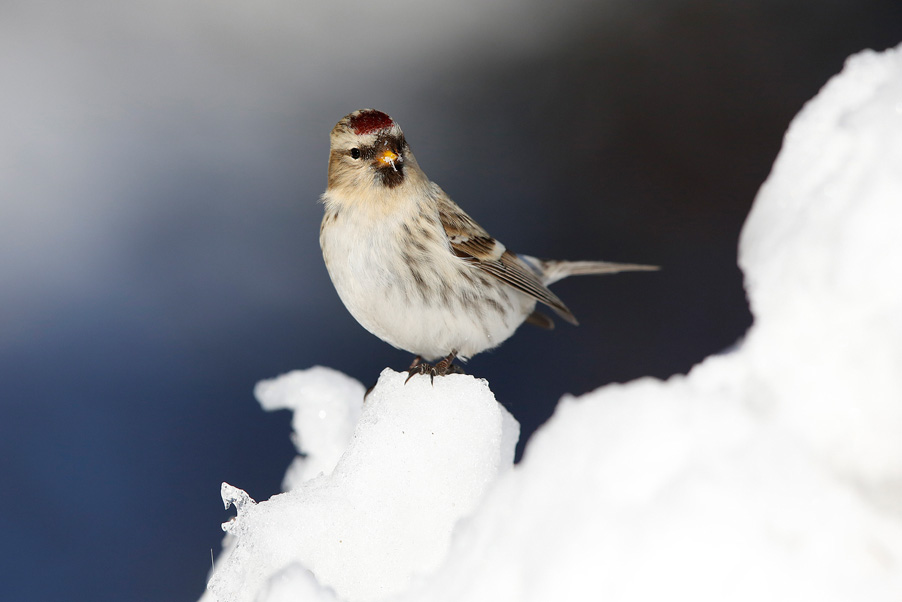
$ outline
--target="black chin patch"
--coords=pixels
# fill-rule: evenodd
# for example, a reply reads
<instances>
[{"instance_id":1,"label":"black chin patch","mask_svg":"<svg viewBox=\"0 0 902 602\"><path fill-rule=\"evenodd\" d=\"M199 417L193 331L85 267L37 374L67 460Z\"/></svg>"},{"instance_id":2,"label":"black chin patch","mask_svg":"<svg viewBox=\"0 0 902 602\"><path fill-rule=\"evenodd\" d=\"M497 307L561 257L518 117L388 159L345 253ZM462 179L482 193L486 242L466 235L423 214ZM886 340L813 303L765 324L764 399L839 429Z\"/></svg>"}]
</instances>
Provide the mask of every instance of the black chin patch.
<instances>
[{"instance_id":1,"label":"black chin patch","mask_svg":"<svg viewBox=\"0 0 902 602\"><path fill-rule=\"evenodd\" d=\"M397 170L390 166L378 168L378 173L381 180L382 184L389 188L393 188L401 184L404 181L403 166L398 166Z\"/></svg>"}]
</instances>

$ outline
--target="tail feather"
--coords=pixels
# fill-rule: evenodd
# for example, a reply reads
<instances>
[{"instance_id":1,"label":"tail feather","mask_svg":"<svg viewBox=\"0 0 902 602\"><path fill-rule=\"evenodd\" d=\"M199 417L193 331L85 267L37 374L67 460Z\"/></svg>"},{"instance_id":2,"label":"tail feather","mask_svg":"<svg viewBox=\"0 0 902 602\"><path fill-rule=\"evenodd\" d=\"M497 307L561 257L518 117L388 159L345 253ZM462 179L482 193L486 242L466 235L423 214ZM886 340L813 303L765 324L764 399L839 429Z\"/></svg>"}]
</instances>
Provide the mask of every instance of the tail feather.
<instances>
[{"instance_id":1,"label":"tail feather","mask_svg":"<svg viewBox=\"0 0 902 602\"><path fill-rule=\"evenodd\" d=\"M543 284L547 286L568 276L581 275L610 274L629 271L655 271L661 269L657 266L596 261L576 261L542 260L529 256L521 255L520 257L535 270L542 280Z\"/></svg>"}]
</instances>

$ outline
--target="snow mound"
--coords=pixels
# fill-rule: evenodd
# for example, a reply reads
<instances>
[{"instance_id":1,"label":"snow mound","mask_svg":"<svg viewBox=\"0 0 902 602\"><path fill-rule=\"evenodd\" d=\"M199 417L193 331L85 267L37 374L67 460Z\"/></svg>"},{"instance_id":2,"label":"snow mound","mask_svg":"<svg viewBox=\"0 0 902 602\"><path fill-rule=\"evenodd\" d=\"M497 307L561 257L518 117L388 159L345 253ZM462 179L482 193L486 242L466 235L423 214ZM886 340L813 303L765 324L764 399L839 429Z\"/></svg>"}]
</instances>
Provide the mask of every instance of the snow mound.
<instances>
[{"instance_id":1,"label":"snow mound","mask_svg":"<svg viewBox=\"0 0 902 602\"><path fill-rule=\"evenodd\" d=\"M360 416L365 388L357 381L337 371L323 367L315 367L304 371L294 371L278 378L259 382L254 391L255 396L263 408L268 410L289 409L293 411L293 442L299 454L287 471L283 483L283 491L290 491L305 481L322 474L330 474L347 447Z\"/></svg>"},{"instance_id":2,"label":"snow mound","mask_svg":"<svg viewBox=\"0 0 902 602\"><path fill-rule=\"evenodd\" d=\"M274 401L261 385L258 395L266 406L295 406L299 441L324 475L296 484L293 490L256 505L243 491L224 485L223 499L238 506L238 516L226 529L233 535L209 587L218 601L344 600L542 602L550 600L835 601L899 601L902 589L902 222L902 47L882 53L861 52L801 111L789 129L773 171L760 192L741 236L740 257L755 323L737 350L705 360L687 375L606 386L581 397L562 398L553 417L532 438L520 465L509 471L517 425L494 400L485 382L463 376L403 381L406 376L386 370L364 406L345 452L327 473L347 437L362 388L331 372L311 372L265 387L281 399L308 399L311 406ZM319 402L344 410L329 429L314 427Z\"/></svg>"},{"instance_id":3,"label":"snow mound","mask_svg":"<svg viewBox=\"0 0 902 602\"><path fill-rule=\"evenodd\" d=\"M757 381L755 405L787 428L797 432L838 469L872 484L902 478L902 238L902 51L901 47L879 54L868 50L849 59L843 73L833 78L793 121L769 178L760 191L742 232L739 259L755 320L744 349Z\"/></svg>"},{"instance_id":4,"label":"snow mound","mask_svg":"<svg viewBox=\"0 0 902 602\"><path fill-rule=\"evenodd\" d=\"M781 600L856 601L897 600L902 588L902 521L885 515L857 490L856 483L838 478L790 434L761 419L744 406L747 376L732 356L711 358L686 377L674 377L666 382L645 379L625 385L609 386L579 398L563 398L551 420L533 437L521 466L499 480L477 512L456 537L448 562L427 581L395 600L543 602L549 600L643 600L742 601Z\"/></svg>"},{"instance_id":5,"label":"snow mound","mask_svg":"<svg viewBox=\"0 0 902 602\"><path fill-rule=\"evenodd\" d=\"M385 598L408 587L414 574L434 571L446 554L454 526L460 518L472 512L497 473L511 466L520 426L495 399L485 382L462 374L436 379L433 386L427 376L417 376L405 384L406 374L385 370L364 404L352 438L332 471L296 485L292 490L257 504L239 489L223 484L223 502L236 505L238 516L223 527L233 538L208 587L220 602L255 600L259 590L282 591L287 585L267 582L278 571L280 580L313 588L306 573L289 567L307 567L322 585L332 588L342 600L363 601ZM305 373L292 373L267 383L256 392L272 407L282 406L273 399L296 400L327 399L332 407L353 407L363 400L363 387L349 386L347 376L317 368ZM319 420L319 411L307 411L313 405L303 402L297 407L308 419ZM345 391L343 400L335 393Z\"/></svg>"}]
</instances>

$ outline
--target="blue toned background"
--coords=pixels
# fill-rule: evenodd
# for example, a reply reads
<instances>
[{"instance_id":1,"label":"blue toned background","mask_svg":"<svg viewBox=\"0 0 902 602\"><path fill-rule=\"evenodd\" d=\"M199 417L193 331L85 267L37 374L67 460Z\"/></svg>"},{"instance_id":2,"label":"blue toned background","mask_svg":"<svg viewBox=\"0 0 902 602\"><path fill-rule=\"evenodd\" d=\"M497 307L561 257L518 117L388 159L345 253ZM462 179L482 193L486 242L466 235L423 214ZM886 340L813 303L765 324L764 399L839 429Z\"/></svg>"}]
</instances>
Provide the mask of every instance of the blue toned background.
<instances>
[{"instance_id":1,"label":"blue toned background","mask_svg":"<svg viewBox=\"0 0 902 602\"><path fill-rule=\"evenodd\" d=\"M6 0L0 8L0 519L0 598L11 600L193 600L200 596L228 514L219 503L219 482L227 480L261 500L275 494L292 454L287 413L266 414L251 397L255 381L320 363L349 373L369 386L384 366L405 367L411 358L364 332L343 308L326 275L317 241L330 128L345 113L371 105L397 118L426 172L486 228L514 250L547 257L657 263L664 271L565 281L554 287L582 322L547 332L525 327L501 348L471 360L468 371L486 379L529 434L549 416L561 394L649 375L665 378L734 343L751 323L734 257L741 223L777 152L789 120L853 52L902 42L902 6L896 0L688 2L545 1L332 3L144 0L128 3Z\"/></svg>"}]
</instances>

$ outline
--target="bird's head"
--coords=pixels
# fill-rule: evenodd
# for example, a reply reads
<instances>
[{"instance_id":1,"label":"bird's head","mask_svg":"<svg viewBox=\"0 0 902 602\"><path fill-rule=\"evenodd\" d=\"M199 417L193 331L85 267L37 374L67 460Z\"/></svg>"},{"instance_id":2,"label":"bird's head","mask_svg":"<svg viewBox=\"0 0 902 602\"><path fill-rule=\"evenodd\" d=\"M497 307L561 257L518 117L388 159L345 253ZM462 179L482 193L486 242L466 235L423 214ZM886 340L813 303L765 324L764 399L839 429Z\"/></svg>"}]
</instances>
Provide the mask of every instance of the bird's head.
<instances>
[{"instance_id":1,"label":"bird's head","mask_svg":"<svg viewBox=\"0 0 902 602\"><path fill-rule=\"evenodd\" d=\"M345 116L335 126L330 135L331 144L329 164L328 185L330 190L341 189L349 192L355 191L362 194L370 194L401 187L408 178L409 172L418 170L400 127L385 113L372 109L362 109Z\"/></svg>"}]
</instances>

